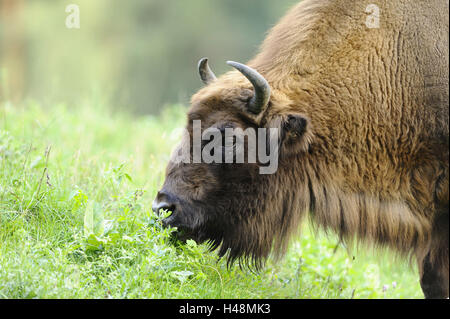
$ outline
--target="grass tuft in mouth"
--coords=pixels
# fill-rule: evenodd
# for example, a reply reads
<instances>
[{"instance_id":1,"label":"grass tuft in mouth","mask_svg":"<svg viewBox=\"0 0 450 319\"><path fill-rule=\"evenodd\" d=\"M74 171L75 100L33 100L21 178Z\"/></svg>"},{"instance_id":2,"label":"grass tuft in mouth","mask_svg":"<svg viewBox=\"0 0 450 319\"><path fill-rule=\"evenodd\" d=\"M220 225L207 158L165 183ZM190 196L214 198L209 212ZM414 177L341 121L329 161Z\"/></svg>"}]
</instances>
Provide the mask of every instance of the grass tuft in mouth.
<instances>
[{"instance_id":1,"label":"grass tuft in mouth","mask_svg":"<svg viewBox=\"0 0 450 319\"><path fill-rule=\"evenodd\" d=\"M156 214L156 219L161 222L163 220L169 217L173 214L173 211L165 209L160 209L160 210L156 212L154 211L155 216Z\"/></svg>"}]
</instances>

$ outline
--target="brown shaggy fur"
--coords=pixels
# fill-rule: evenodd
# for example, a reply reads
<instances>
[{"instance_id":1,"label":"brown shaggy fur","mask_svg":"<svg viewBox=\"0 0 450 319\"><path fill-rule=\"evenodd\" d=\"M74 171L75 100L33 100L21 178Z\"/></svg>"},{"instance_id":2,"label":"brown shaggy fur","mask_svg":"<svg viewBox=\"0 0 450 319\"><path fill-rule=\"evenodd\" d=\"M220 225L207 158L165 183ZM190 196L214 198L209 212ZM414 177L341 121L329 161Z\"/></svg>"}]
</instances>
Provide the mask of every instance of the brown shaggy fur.
<instances>
[{"instance_id":1,"label":"brown shaggy fur","mask_svg":"<svg viewBox=\"0 0 450 319\"><path fill-rule=\"evenodd\" d=\"M257 164L229 164L220 166L201 164L168 164L166 183L158 196L172 199L177 208L168 224L184 227L190 231L189 236L200 241L210 240L221 256L228 252L230 261L242 258L258 264L272 252L283 253L290 236L298 229L303 217L307 212L318 226L337 232L343 240L359 239L376 245L389 247L403 255L416 256L421 274L421 282L426 298L440 298L449 296L449 197L448 30L448 0L417 1L387 0L374 1L380 8L380 28L370 29L365 26L367 1L327 0L305 0L293 8L269 33L259 53L248 65L259 71L268 81L272 90L269 106L256 116L246 111L246 101L253 93L251 84L237 71L228 72L193 96L188 125L190 132L192 119L201 119L203 128L230 123L238 127L278 127L284 130L278 171L272 175L258 175ZM307 128L301 135L285 132L288 116L300 117L307 120Z\"/></svg>"}]
</instances>

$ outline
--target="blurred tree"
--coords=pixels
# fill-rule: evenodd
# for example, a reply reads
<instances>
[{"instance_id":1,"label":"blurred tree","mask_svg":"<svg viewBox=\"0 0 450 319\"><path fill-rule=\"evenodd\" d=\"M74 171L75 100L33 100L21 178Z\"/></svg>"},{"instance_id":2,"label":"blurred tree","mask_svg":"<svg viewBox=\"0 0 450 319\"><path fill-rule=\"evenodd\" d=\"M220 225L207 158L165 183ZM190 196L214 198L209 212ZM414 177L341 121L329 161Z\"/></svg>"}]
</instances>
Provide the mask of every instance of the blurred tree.
<instances>
[{"instance_id":1,"label":"blurred tree","mask_svg":"<svg viewBox=\"0 0 450 319\"><path fill-rule=\"evenodd\" d=\"M23 0L0 0L0 88L0 100L2 97L14 101L18 101L22 98L24 89L24 74L25 70L24 49L25 44L22 13L23 7Z\"/></svg>"},{"instance_id":2,"label":"blurred tree","mask_svg":"<svg viewBox=\"0 0 450 319\"><path fill-rule=\"evenodd\" d=\"M196 68L197 62L203 56L208 56L216 74L220 74L230 69L226 64L225 60L247 61L255 54L266 33L296 0L264 0L252 1L230 0L191 0L187 1L135 0L62 0L58 1L42 0L25 1L19 0L0 0L15 7L14 11L24 17L18 18L8 12L8 18L0 17L0 27L7 24L14 26L7 37L4 31L0 33L0 43L6 43L9 47L26 48L22 53L9 53L13 60L25 60L19 66L18 62L11 68L16 75L26 71L25 84L17 80L13 85L15 90L24 90L25 96L51 103L66 102L73 105L86 97L91 97L93 91L109 97L110 106L130 108L140 113L158 113L166 103L181 102L187 104L191 94L201 87ZM73 3L80 7L81 29L69 29L65 26L66 6Z\"/></svg>"}]
</instances>

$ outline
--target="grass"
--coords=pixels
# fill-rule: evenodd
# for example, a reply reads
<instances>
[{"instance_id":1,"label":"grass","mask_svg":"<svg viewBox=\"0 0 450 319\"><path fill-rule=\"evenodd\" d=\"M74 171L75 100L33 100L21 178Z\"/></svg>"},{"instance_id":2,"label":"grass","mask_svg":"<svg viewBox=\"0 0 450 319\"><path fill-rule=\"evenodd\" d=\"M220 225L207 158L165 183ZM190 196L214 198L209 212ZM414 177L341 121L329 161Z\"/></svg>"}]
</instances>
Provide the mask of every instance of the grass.
<instances>
[{"instance_id":1,"label":"grass","mask_svg":"<svg viewBox=\"0 0 450 319\"><path fill-rule=\"evenodd\" d=\"M292 243L286 257L279 262L270 261L260 273L256 274L234 266L227 270L225 261L217 259L215 253L207 252L205 247L189 240L186 245L172 245L169 240L170 230L162 229L151 209L151 203L164 177L164 171L171 149L180 136L176 128L184 126L185 108L177 105L166 108L159 117L134 117L124 112L110 112L101 101L93 99L75 107L60 105L45 108L30 100L23 108L6 103L0 104L0 298L423 298L416 269L393 259L389 253L349 252L332 236L314 236L306 224L300 238Z\"/></svg>"}]
</instances>

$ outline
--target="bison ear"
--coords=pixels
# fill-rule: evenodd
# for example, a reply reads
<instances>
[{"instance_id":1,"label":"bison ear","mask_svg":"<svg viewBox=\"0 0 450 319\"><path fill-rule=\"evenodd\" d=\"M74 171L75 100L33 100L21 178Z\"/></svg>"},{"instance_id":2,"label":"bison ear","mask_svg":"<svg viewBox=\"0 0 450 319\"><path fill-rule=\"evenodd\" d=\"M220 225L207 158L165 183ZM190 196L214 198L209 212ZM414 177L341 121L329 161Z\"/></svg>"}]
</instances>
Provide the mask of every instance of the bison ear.
<instances>
[{"instance_id":1,"label":"bison ear","mask_svg":"<svg viewBox=\"0 0 450 319\"><path fill-rule=\"evenodd\" d=\"M275 121L276 125L279 129L279 137L280 149L281 153L286 155L296 153L303 151L307 151L312 140L311 124L309 118L301 114L289 114L285 115L282 115Z\"/></svg>"}]
</instances>

